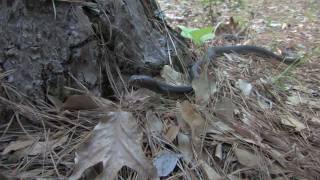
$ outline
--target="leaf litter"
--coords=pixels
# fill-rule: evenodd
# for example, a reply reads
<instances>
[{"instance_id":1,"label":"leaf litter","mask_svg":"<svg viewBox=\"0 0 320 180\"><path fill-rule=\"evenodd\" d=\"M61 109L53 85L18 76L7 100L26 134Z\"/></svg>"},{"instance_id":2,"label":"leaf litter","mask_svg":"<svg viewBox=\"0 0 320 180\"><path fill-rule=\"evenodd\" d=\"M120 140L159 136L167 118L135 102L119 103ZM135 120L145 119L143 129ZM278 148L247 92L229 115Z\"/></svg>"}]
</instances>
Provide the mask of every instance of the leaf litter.
<instances>
[{"instance_id":1,"label":"leaf litter","mask_svg":"<svg viewBox=\"0 0 320 180\"><path fill-rule=\"evenodd\" d=\"M220 15L212 18L203 14L211 6L201 5L195 1L183 1L160 0L160 5L164 7L170 23L174 28L181 23L189 27L206 27L210 22L221 23L220 30L214 39L204 46L232 44L260 44L279 52L289 53L293 51L306 55L303 63L287 71L283 65L253 56L240 56L232 54L217 59L214 63L214 67L208 66L203 80L195 81L203 90L195 88L197 99L190 97L186 100L171 100L145 90L132 91L127 94L117 103L88 94L71 96L63 103L53 97L47 97L53 105L42 102L31 102L22 93L15 97L17 93L8 88L6 84L0 84L10 96L0 96L0 106L12 111L1 126L0 133L0 165L1 175L11 178L54 178L81 177L88 169L95 169L97 178L114 177L120 179L138 179L142 176L146 177L161 176L165 179L317 179L320 175L320 165L319 97L320 77L319 54L316 47L319 43L319 13L313 13L312 9L319 5L300 0L293 2L268 1L268 6L262 1L248 1L244 8L232 1L216 5ZM218 37L220 32L236 33L241 31L234 22L223 24L233 16L240 26L244 22L249 22L242 34L246 38L242 40L227 40ZM163 78L171 83L185 83L181 74L166 69ZM96 170L93 166L100 162L104 162L102 169ZM204 87L210 83L214 84L211 88ZM92 150L101 150L94 154ZM205 99L204 104L198 99ZM93 179L92 175L86 179Z\"/></svg>"}]
</instances>

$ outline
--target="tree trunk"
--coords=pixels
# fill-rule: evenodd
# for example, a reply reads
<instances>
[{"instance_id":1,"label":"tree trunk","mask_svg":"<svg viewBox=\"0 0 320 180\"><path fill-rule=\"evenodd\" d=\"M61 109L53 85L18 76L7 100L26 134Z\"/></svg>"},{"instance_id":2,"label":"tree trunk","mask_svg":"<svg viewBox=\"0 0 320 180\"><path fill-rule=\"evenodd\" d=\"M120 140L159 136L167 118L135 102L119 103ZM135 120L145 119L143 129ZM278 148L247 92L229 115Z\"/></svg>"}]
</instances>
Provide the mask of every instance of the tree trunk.
<instances>
[{"instance_id":1,"label":"tree trunk","mask_svg":"<svg viewBox=\"0 0 320 180\"><path fill-rule=\"evenodd\" d=\"M108 87L124 87L126 76L134 74L141 74L156 75L164 64L171 64L183 70L184 64L191 64L191 59L186 44L178 35L168 27L161 17L160 10L154 0L132 0L128 1L122 0L98 0L94 3L83 0L9 0L2 2L0 12L0 47L3 53L0 54L0 72L8 72L7 76L1 80L15 87L21 92L33 98L45 99L48 95L63 98L74 92L67 91L65 87L79 88L80 83L85 86L88 90L96 95L108 95L110 92ZM118 80L120 72L124 76L123 81ZM118 96L121 92L121 88L115 91Z\"/></svg>"}]
</instances>

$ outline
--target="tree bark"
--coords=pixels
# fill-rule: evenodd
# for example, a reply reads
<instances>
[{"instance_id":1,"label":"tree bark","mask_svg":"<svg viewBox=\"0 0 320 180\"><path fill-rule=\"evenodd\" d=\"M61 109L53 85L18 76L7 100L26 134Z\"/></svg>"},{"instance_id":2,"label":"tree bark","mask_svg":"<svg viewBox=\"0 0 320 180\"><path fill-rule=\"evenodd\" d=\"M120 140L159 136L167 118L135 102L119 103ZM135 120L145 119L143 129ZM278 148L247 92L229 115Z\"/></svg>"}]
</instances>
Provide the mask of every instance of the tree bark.
<instances>
[{"instance_id":1,"label":"tree bark","mask_svg":"<svg viewBox=\"0 0 320 180\"><path fill-rule=\"evenodd\" d=\"M158 74L161 67L166 64L171 64L180 68L191 63L191 57L186 44L177 33L169 28L159 14L160 10L154 0L98 0L94 2L82 0L77 1L55 0L11 0L2 2L0 12L0 47L3 53L0 54L0 72L11 72L2 81L15 87L20 91L30 97L44 99L49 94L63 99L71 93L64 88L66 86L78 89L81 82L88 90L96 95L103 95L108 94L108 87L118 87L125 84L125 77L133 74L143 74L154 75ZM123 82L118 79L120 73L125 76Z\"/></svg>"}]
</instances>

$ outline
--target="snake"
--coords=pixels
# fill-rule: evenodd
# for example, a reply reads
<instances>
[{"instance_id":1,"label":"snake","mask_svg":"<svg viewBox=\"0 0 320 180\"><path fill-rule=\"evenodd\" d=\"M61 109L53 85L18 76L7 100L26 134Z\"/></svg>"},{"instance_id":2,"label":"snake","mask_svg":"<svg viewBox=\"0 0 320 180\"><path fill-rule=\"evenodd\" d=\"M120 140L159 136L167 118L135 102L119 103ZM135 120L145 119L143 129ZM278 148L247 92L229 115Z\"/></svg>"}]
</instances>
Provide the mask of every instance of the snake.
<instances>
[{"instance_id":1,"label":"snake","mask_svg":"<svg viewBox=\"0 0 320 180\"><path fill-rule=\"evenodd\" d=\"M202 65L205 63L214 61L217 57L221 56L226 53L226 54L230 53L247 54L251 53L280 61L281 62L289 65L293 63L297 62L298 58L280 56L262 47L250 45L232 45L230 46L217 46L209 48L205 54L197 61L192 65L189 70L190 80L191 81L196 78L200 77L201 64ZM148 89L157 93L166 94L188 94L194 92L194 90L191 85L173 85L157 80L150 76L144 75L131 75L128 81L129 85L135 87Z\"/></svg>"}]
</instances>

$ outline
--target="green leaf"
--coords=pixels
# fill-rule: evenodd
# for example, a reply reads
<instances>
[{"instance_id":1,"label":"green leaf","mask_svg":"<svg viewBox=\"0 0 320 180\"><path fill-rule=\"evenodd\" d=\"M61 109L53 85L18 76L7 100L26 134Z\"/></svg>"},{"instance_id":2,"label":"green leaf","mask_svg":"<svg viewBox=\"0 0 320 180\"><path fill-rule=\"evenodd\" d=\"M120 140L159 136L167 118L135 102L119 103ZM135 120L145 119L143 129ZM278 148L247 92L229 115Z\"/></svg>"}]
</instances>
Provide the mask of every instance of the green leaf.
<instances>
[{"instance_id":1,"label":"green leaf","mask_svg":"<svg viewBox=\"0 0 320 180\"><path fill-rule=\"evenodd\" d=\"M184 37L190 39L197 45L199 45L210 39L212 39L214 38L213 29L212 27L200 28L190 28L183 26L177 26L182 30L181 35Z\"/></svg>"},{"instance_id":2,"label":"green leaf","mask_svg":"<svg viewBox=\"0 0 320 180\"><path fill-rule=\"evenodd\" d=\"M205 42L207 40L214 38L214 36L212 32L213 32L213 28L212 27L208 27L206 28L202 28L191 32L192 38L193 41L198 45Z\"/></svg>"},{"instance_id":3,"label":"green leaf","mask_svg":"<svg viewBox=\"0 0 320 180\"><path fill-rule=\"evenodd\" d=\"M184 37L192 40L193 38L191 34L191 32L196 31L194 30L198 30L198 28L190 28L183 26L177 26L182 30L181 35Z\"/></svg>"},{"instance_id":4,"label":"green leaf","mask_svg":"<svg viewBox=\"0 0 320 180\"><path fill-rule=\"evenodd\" d=\"M211 34L208 34L204 35L200 38L201 42L205 42L205 41L213 39L215 36L212 32Z\"/></svg>"}]
</instances>

